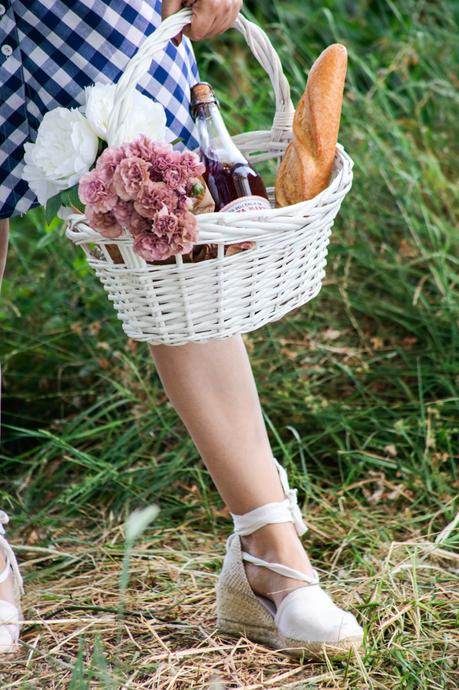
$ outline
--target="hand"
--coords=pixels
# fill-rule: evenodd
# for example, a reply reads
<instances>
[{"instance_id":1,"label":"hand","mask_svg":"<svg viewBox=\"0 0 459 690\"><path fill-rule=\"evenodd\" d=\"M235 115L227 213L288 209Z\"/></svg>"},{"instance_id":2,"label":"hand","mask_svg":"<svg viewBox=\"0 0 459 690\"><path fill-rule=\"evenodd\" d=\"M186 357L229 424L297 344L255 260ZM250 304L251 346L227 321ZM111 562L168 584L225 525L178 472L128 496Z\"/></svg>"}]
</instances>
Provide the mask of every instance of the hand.
<instances>
[{"instance_id":1,"label":"hand","mask_svg":"<svg viewBox=\"0 0 459 690\"><path fill-rule=\"evenodd\" d=\"M191 24L184 29L183 33L188 36L191 40L195 41L213 37L226 31L233 23L243 4L242 0L163 0L162 5L162 17L163 19L177 12L184 7L191 7L193 14Z\"/></svg>"}]
</instances>

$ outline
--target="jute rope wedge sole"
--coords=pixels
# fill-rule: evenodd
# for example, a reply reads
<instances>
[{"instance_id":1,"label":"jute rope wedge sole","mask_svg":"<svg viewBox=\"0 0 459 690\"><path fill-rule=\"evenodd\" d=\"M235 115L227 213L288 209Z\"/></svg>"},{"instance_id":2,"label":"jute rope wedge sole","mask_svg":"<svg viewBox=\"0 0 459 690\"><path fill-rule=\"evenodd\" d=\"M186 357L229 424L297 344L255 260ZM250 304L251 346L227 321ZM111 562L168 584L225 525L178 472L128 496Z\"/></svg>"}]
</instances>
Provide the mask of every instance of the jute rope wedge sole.
<instances>
[{"instance_id":1,"label":"jute rope wedge sole","mask_svg":"<svg viewBox=\"0 0 459 690\"><path fill-rule=\"evenodd\" d=\"M4 557L6 564L0 575L0 583L5 582L12 573L15 599L15 604L5 600L0 599L0 654L6 654L13 653L17 650L20 627L20 621L22 617L22 613L20 603L20 597L23 591L23 585L21 576L15 555L10 545L4 536L5 532L4 525L8 523L9 517L4 511L0 511L0 553Z\"/></svg>"},{"instance_id":2,"label":"jute rope wedge sole","mask_svg":"<svg viewBox=\"0 0 459 690\"><path fill-rule=\"evenodd\" d=\"M297 503L296 490L290 490L284 468L275 460L286 496L285 501L266 504L243 515L232 515L236 531L229 536L223 567L217 582L217 627L220 632L234 636L244 635L248 638L293 657L334 658L346 656L350 649L357 649L362 643L363 631L352 614L337 607L327 593L320 587L317 572L310 576L278 563L269 563L242 550L240 537L250 534L268 523L293 522L299 536L307 530ZM267 568L282 575L300 580L307 583L286 595L277 609L271 600L254 593L247 579L243 561L248 561Z\"/></svg>"}]
</instances>

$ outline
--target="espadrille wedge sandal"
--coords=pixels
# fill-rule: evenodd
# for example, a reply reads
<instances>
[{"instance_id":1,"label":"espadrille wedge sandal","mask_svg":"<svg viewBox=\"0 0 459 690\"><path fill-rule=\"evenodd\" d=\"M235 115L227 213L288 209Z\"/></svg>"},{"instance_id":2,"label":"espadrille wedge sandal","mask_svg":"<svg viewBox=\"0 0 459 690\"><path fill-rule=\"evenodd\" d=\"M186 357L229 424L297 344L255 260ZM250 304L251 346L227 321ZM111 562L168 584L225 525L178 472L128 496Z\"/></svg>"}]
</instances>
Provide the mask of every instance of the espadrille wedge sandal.
<instances>
[{"instance_id":1,"label":"espadrille wedge sandal","mask_svg":"<svg viewBox=\"0 0 459 690\"><path fill-rule=\"evenodd\" d=\"M353 615L337 607L328 594L320 587L318 574L315 570L312 577L279 563L270 563L243 551L240 537L248 535L269 523L293 522L299 537L307 531L297 501L297 489L290 489L285 469L274 458L286 498L284 501L265 504L243 515L232 514L235 530L229 537L223 567L217 582L217 625L221 632L237 636L244 634L248 638L294 657L308 656L315 658L324 656L335 657L345 655L351 647L357 648L362 644L363 631ZM268 568L279 574L300 580L307 583L285 596L278 607L268 598L255 594L247 580L243 560Z\"/></svg>"},{"instance_id":2,"label":"espadrille wedge sandal","mask_svg":"<svg viewBox=\"0 0 459 690\"><path fill-rule=\"evenodd\" d=\"M4 511L0 511L0 552L4 558L6 564L0 575L0 583L4 583L12 573L15 602L15 604L0 598L0 654L14 652L17 648L20 626L19 622L22 617L20 602L20 597L23 591L23 586L22 579L14 552L4 535L5 533L4 525L8 523L9 517Z\"/></svg>"}]
</instances>

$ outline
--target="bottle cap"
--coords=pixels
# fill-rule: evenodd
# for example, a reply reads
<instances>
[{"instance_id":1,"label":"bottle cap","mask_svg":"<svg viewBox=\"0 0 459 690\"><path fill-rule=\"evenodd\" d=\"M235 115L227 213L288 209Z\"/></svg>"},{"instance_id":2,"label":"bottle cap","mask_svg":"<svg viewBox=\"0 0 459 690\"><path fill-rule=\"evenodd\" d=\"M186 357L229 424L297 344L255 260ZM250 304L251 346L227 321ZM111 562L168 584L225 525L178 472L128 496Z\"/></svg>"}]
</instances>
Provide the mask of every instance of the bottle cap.
<instances>
[{"instance_id":1,"label":"bottle cap","mask_svg":"<svg viewBox=\"0 0 459 690\"><path fill-rule=\"evenodd\" d=\"M193 117L195 116L197 107L200 105L214 103L218 105L218 101L213 90L211 85L206 82L199 82L191 88L191 113Z\"/></svg>"}]
</instances>

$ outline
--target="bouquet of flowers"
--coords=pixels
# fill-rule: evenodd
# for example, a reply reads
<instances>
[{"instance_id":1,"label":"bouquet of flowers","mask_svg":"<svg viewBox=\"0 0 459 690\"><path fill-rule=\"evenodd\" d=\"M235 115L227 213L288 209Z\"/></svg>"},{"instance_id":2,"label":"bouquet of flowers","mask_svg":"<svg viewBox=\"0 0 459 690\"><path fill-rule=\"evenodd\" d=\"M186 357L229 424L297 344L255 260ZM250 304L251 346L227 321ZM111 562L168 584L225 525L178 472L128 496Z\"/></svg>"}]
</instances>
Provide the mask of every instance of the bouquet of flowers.
<instances>
[{"instance_id":1,"label":"bouquet of flowers","mask_svg":"<svg viewBox=\"0 0 459 690\"><path fill-rule=\"evenodd\" d=\"M23 176L45 209L48 222L58 213L61 218L65 216L65 208L84 212L90 225L105 237L116 238L126 231L134 237L133 250L147 261L151 262L190 252L198 236L197 223L192 211L198 198L202 200L205 188L202 177L204 166L195 152L173 150L173 142L166 142L166 117L163 107L136 90L132 98L131 109L123 144L115 147L107 141L107 125L114 101L115 85L97 83L85 90L86 104L80 108L67 109L60 106L46 113L39 127L35 143L26 143Z\"/></svg>"}]
</instances>

